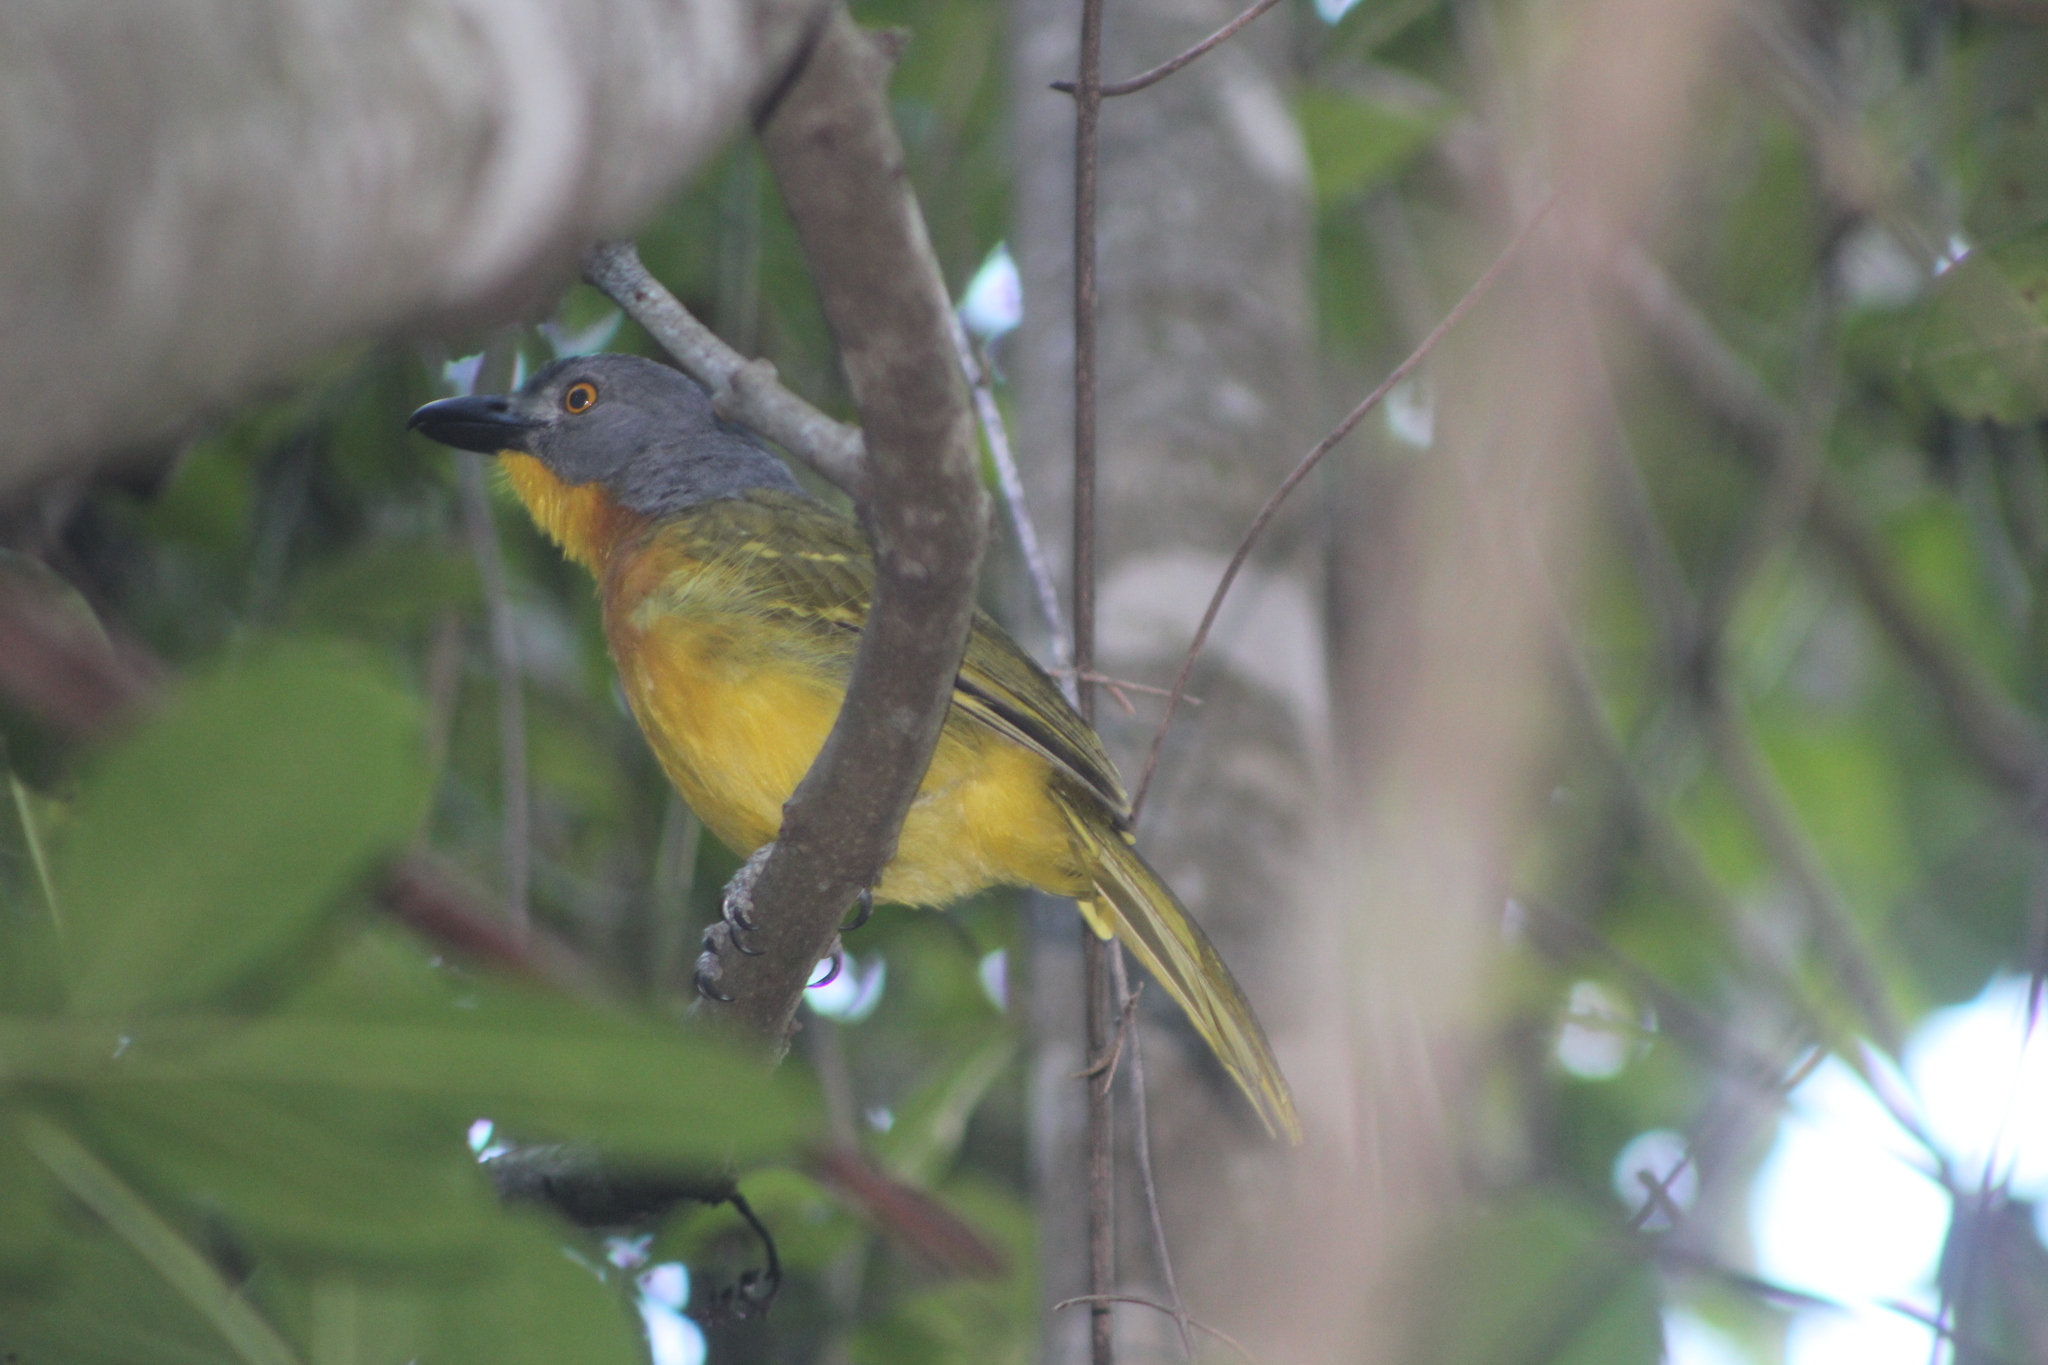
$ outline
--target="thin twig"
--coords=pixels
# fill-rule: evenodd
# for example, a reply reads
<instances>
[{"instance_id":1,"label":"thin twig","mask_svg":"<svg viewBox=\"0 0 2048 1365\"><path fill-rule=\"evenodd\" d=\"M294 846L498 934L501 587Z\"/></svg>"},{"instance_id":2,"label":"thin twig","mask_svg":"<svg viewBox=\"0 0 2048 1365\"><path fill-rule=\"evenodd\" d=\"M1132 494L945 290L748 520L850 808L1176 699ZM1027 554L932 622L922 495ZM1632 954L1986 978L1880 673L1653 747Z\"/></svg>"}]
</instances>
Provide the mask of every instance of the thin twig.
<instances>
[{"instance_id":1,"label":"thin twig","mask_svg":"<svg viewBox=\"0 0 2048 1365\"><path fill-rule=\"evenodd\" d=\"M1666 1175L1659 1177L1646 1170L1639 1170L1636 1174L1647 1195L1643 1206L1632 1216L1627 1225L1631 1231L1643 1229L1652 1214L1661 1212L1674 1228L1682 1218L1684 1210L1677 1205L1670 1192L1671 1187L1695 1161L1690 1147Z\"/></svg>"},{"instance_id":2,"label":"thin twig","mask_svg":"<svg viewBox=\"0 0 2048 1365\"><path fill-rule=\"evenodd\" d=\"M1196 633L1185 654L1151 745L1130 808L1134 824L1154 777L1167 733L1198 659L1230 589L1248 559L1253 545L1289 495L1344 438L1431 354L1449 332L1491 288L1547 214L1555 199L1554 195L1543 202L1502 249L1496 259L1407 358L1302 459L1266 501L1246 531L1212 595Z\"/></svg>"},{"instance_id":3,"label":"thin twig","mask_svg":"<svg viewBox=\"0 0 2048 1365\"><path fill-rule=\"evenodd\" d=\"M482 589L497 687L501 787L503 794L502 852L505 914L516 935L524 935L529 929L530 805L522 677L517 638L503 558L487 490L482 455L464 451L456 454L462 516ZM499 392L509 388L517 349L517 332L502 333L487 350L478 385L483 392Z\"/></svg>"},{"instance_id":4,"label":"thin twig","mask_svg":"<svg viewBox=\"0 0 2048 1365\"><path fill-rule=\"evenodd\" d=\"M1279 0L1257 0L1254 4L1206 38L1167 61L1137 76L1100 87L1099 95L1104 98L1123 96L1145 89L1182 69L1230 38L1277 4ZM1077 86L1071 81L1054 81L1050 88L1063 93L1075 94Z\"/></svg>"},{"instance_id":5,"label":"thin twig","mask_svg":"<svg viewBox=\"0 0 2048 1365\"><path fill-rule=\"evenodd\" d=\"M1156 1179L1153 1171L1146 1086L1140 1033L1134 1013L1143 983L1135 990L1130 987L1122 953L1112 958L1114 985L1119 997L1125 1001L1124 1010L1129 1039L1131 1066L1132 1143L1136 1169L1153 1240L1154 1252L1173 1312L1184 1358L1192 1365L1194 1350L1184 1301L1180 1292L1165 1233Z\"/></svg>"},{"instance_id":6,"label":"thin twig","mask_svg":"<svg viewBox=\"0 0 2048 1365\"><path fill-rule=\"evenodd\" d=\"M1052 675L1061 677L1070 702L1075 699L1075 688L1063 678L1071 673L1072 650L1052 571L1030 515L1020 475L994 391L989 368L978 355L956 311L950 315L954 342L969 384L983 434L998 475L999 487L1047 629Z\"/></svg>"},{"instance_id":7,"label":"thin twig","mask_svg":"<svg viewBox=\"0 0 2048 1365\"><path fill-rule=\"evenodd\" d=\"M1107 1053L1076 1074L1076 1079L1094 1079L1104 1088L1111 1086L1121 1059L1127 1036L1134 1027L1134 1014L1138 998L1136 993L1125 994L1119 985L1116 998L1120 1001L1118 1008L1118 1022L1113 1041ZM1121 980L1123 973L1122 955L1120 950L1110 955L1113 979Z\"/></svg>"},{"instance_id":8,"label":"thin twig","mask_svg":"<svg viewBox=\"0 0 2048 1365\"><path fill-rule=\"evenodd\" d=\"M513 933L503 918L438 859L415 852L392 861L375 876L372 889L376 906L426 939L462 957L550 987L593 1004L605 1003L614 994L589 968L585 960L542 927L532 926L523 936Z\"/></svg>"},{"instance_id":9,"label":"thin twig","mask_svg":"<svg viewBox=\"0 0 2048 1365\"><path fill-rule=\"evenodd\" d=\"M1138 1296L1115 1294L1076 1296L1053 1304L1053 1312L1081 1304L1100 1305L1124 1303L1145 1307L1170 1316L1180 1317L1171 1308ZM1218 1340L1236 1352L1253 1365L1258 1365L1258 1359L1248 1348L1228 1334L1191 1317L1186 1317L1187 1325Z\"/></svg>"},{"instance_id":10,"label":"thin twig","mask_svg":"<svg viewBox=\"0 0 2048 1365\"><path fill-rule=\"evenodd\" d=\"M1140 683L1096 672L1090 672L1085 676L1086 681L1114 690L1124 690L1152 696L1166 697L1172 695L1169 689ZM1183 704L1199 707L1205 704L1203 698L1188 693L1182 697ZM1064 679L1075 675L1075 669L1047 670L1055 676Z\"/></svg>"},{"instance_id":11,"label":"thin twig","mask_svg":"<svg viewBox=\"0 0 2048 1365\"><path fill-rule=\"evenodd\" d=\"M763 359L747 360L691 314L643 265L632 242L607 240L591 246L581 264L585 280L611 298L669 353L683 370L711 390L718 414L768 437L857 501L863 496L866 460L861 430L833 420L779 383L773 364Z\"/></svg>"},{"instance_id":12,"label":"thin twig","mask_svg":"<svg viewBox=\"0 0 2048 1365\"><path fill-rule=\"evenodd\" d=\"M1076 91L1073 252L1074 408L1072 580L1074 693L1077 710L1091 725L1095 718L1095 690L1084 676L1095 668L1096 485L1097 197L1101 95L1100 67L1104 0L1082 0ZM1114 1123L1113 1086L1090 1081L1087 1092L1087 1176L1088 1284L1092 1296L1112 1293L1116 1283ZM1110 1039L1109 962L1116 949L1082 923L1086 1051L1091 1068L1115 1061ZM1089 1337L1091 1365L1115 1365L1113 1318L1107 1301L1091 1304Z\"/></svg>"}]
</instances>

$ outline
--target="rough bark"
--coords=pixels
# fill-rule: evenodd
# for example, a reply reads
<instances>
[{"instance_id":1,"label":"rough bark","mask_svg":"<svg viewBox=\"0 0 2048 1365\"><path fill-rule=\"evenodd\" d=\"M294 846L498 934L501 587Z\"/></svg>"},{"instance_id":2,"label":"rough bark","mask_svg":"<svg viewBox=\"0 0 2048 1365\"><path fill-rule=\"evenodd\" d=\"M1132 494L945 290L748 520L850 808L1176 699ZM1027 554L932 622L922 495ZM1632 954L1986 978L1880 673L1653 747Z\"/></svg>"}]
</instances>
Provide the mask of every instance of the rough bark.
<instances>
[{"instance_id":1,"label":"rough bark","mask_svg":"<svg viewBox=\"0 0 2048 1365\"><path fill-rule=\"evenodd\" d=\"M1306 427L1312 354L1306 287L1309 241L1307 165L1283 92L1284 20L1275 14L1156 87L1104 104L1100 182L1099 665L1105 674L1159 685L1169 680L1238 535L1315 434ZM1141 847L1212 935L1266 1022L1284 1066L1294 1059L1305 915L1299 889L1318 807L1325 714L1320 557L1312 516L1299 509L1282 518L1225 612L1193 689L1206 704L1182 714L1140 829ZM1041 529L1065 528L1070 485L1072 103L1047 83L1074 75L1078 10L1055 0L1023 0L1016 10L1018 250L1027 316L1014 358L1021 458ZM1287 1162L1156 990L1142 1015L1162 1200L1182 1285L1199 1317L1254 1251L1251 1233ZM1046 1025L1034 1093L1046 1303L1081 1293L1080 1106L1078 1005L1071 911L1048 906L1033 965L1036 1012ZM1140 71L1201 39L1237 11L1227 0L1121 0L1107 10L1105 80ZM1160 1297L1146 1220L1126 1161L1119 1223L1124 1289ZM1105 701L1100 726L1128 777L1135 779L1156 707L1128 721ZM1047 1323L1047 1359L1080 1359L1086 1314L1072 1309ZM1124 1308L1117 1331L1130 1343L1171 1349L1172 1322Z\"/></svg>"},{"instance_id":2,"label":"rough bark","mask_svg":"<svg viewBox=\"0 0 2048 1365\"><path fill-rule=\"evenodd\" d=\"M840 921L887 864L946 717L975 605L975 582L988 522L965 383L954 349L947 293L907 176L886 100L890 61L875 41L836 5L800 72L762 129L762 143L799 237L860 416L867 454L857 509L875 554L876 586L844 704L819 757L787 804L773 854L761 869L748 954L736 951L723 924L711 930L720 949L718 990L734 999L705 1008L781 1054L812 967L830 952Z\"/></svg>"},{"instance_id":3,"label":"rough bark","mask_svg":"<svg viewBox=\"0 0 2048 1365\"><path fill-rule=\"evenodd\" d=\"M0 406L11 414L9 439L0 450L0 494L58 470L166 447L201 417L294 376L318 355L343 343L502 317L571 280L577 253L594 237L626 233L772 89L821 9L815 0L246 0L167 0L138 6L24 0L0 8Z\"/></svg>"}]
</instances>

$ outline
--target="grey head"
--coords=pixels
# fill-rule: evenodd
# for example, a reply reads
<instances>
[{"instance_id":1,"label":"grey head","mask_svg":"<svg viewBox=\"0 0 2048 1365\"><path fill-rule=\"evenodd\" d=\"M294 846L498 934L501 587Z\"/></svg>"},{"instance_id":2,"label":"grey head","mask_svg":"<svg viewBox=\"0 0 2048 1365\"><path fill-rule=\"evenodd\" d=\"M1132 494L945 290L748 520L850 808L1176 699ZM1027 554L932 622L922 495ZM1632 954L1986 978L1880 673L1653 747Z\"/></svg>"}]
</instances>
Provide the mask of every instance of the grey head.
<instances>
[{"instance_id":1,"label":"grey head","mask_svg":"<svg viewBox=\"0 0 2048 1365\"><path fill-rule=\"evenodd\" d=\"M716 416L709 393L694 380L672 368L633 355L605 354L561 359L538 371L516 394L447 399L428 404L413 413L407 425L444 444L484 453L518 452L534 456L562 481L574 485L601 484L622 506L655 517L757 487L801 491L786 466L749 431Z\"/></svg>"}]
</instances>

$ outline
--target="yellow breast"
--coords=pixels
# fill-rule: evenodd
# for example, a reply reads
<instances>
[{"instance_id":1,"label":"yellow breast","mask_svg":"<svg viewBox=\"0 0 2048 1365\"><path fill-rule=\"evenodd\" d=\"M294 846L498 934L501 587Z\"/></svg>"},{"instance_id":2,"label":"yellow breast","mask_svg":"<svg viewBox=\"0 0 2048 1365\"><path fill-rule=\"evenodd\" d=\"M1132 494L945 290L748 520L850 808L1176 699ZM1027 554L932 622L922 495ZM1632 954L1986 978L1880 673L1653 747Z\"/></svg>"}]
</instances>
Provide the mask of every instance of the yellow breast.
<instances>
[{"instance_id":1,"label":"yellow breast","mask_svg":"<svg viewBox=\"0 0 2048 1365\"><path fill-rule=\"evenodd\" d=\"M685 559L671 547L644 548L613 565L605 584L607 631L626 697L664 770L707 828L742 857L776 837L784 805L814 760L838 715L852 656L851 641L835 646L753 609L741 568ZM1069 895L1083 888L1068 828L1051 796L1051 769L1042 758L1001 738L956 709L950 718L876 895L884 901L940 906L995 884L1035 885Z\"/></svg>"}]
</instances>

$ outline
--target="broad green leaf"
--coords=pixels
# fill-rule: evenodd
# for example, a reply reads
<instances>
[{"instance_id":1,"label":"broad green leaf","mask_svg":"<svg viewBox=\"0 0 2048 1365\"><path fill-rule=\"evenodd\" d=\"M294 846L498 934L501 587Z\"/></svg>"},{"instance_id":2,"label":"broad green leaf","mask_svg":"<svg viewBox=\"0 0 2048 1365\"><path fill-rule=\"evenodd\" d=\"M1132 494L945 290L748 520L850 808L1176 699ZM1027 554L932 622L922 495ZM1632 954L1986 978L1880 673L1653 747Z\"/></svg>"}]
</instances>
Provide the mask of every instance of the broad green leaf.
<instances>
[{"instance_id":1,"label":"broad green leaf","mask_svg":"<svg viewBox=\"0 0 2048 1365\"><path fill-rule=\"evenodd\" d=\"M124 1179L62 1125L38 1114L22 1118L22 1141L73 1198L88 1209L225 1341L235 1356L251 1365L297 1365L294 1353L269 1321L225 1280L221 1270Z\"/></svg>"},{"instance_id":2,"label":"broad green leaf","mask_svg":"<svg viewBox=\"0 0 2048 1365\"><path fill-rule=\"evenodd\" d=\"M541 1217L509 1212L502 1217L491 1248L468 1277L441 1284L370 1276L325 1276L311 1284L300 1313L277 1316L303 1325L308 1344L328 1347L320 1355L308 1350L309 1365L340 1359L351 1365L394 1365L407 1360L436 1365L641 1365L645 1358L638 1327L617 1287L564 1252L557 1224Z\"/></svg>"},{"instance_id":3,"label":"broad green leaf","mask_svg":"<svg viewBox=\"0 0 2048 1365\"><path fill-rule=\"evenodd\" d=\"M2048 234L2036 234L2003 247L1975 252L1940 276L1921 309L1920 326L1910 359L1911 366L1945 407L1959 417L2017 423L2048 414Z\"/></svg>"},{"instance_id":4,"label":"broad green leaf","mask_svg":"<svg viewBox=\"0 0 2048 1365\"><path fill-rule=\"evenodd\" d=\"M414 830L426 794L414 704L373 668L333 646L274 646L178 688L160 711L98 764L85 786L56 858L74 1006L86 1013L193 1004L223 993L307 940L351 883Z\"/></svg>"},{"instance_id":5,"label":"broad green leaf","mask_svg":"<svg viewBox=\"0 0 2048 1365\"><path fill-rule=\"evenodd\" d=\"M0 1283L0 1360L33 1365L248 1365L195 1309L133 1250L96 1219L67 1220L49 1255L48 1278L22 1290Z\"/></svg>"},{"instance_id":6,"label":"broad green leaf","mask_svg":"<svg viewBox=\"0 0 2048 1365\"><path fill-rule=\"evenodd\" d=\"M1296 114L1308 148L1317 200L1326 204L1370 189L1398 175L1435 135L1450 113L1448 102L1434 103L1418 99L1375 98L1357 93L1312 87L1297 97Z\"/></svg>"},{"instance_id":7,"label":"broad green leaf","mask_svg":"<svg viewBox=\"0 0 2048 1365\"><path fill-rule=\"evenodd\" d=\"M488 1116L522 1139L581 1141L617 1158L680 1162L756 1161L788 1155L819 1132L818 1103L794 1073L771 1072L712 1038L679 1032L670 1025L594 1015L577 1006L507 992L467 1010L448 1008L445 1018L402 1022L288 1017L256 1021L192 1016L154 1021L0 1019L0 1083L29 1081L69 1086L89 1097L101 1087L246 1086L377 1103L400 1101L455 1126Z\"/></svg>"},{"instance_id":8,"label":"broad green leaf","mask_svg":"<svg viewBox=\"0 0 2048 1365\"><path fill-rule=\"evenodd\" d=\"M493 1192L464 1141L465 1125L426 1106L344 1089L199 1083L95 1087L74 1124L82 1139L169 1210L219 1217L258 1254L284 1254L297 1261L376 1269L438 1262L438 1272L487 1250L500 1220Z\"/></svg>"},{"instance_id":9,"label":"broad green leaf","mask_svg":"<svg viewBox=\"0 0 2048 1365\"><path fill-rule=\"evenodd\" d=\"M1429 1365L1500 1365L1501 1361L1549 1365L1656 1365L1662 1358L1662 1336L1655 1279L1649 1258L1607 1213L1556 1196L1534 1195L1499 1211L1470 1215L1448 1230L1421 1270L1413 1296L1415 1333L1408 1358Z\"/></svg>"},{"instance_id":10,"label":"broad green leaf","mask_svg":"<svg viewBox=\"0 0 2048 1365\"><path fill-rule=\"evenodd\" d=\"M47 1283L55 1269L52 1258L58 1233L55 1213L61 1192L43 1165L34 1159L19 1134L19 1111L0 1105L0 1304L11 1290L36 1289ZM0 1310L0 1322L5 1320L4 1310Z\"/></svg>"}]
</instances>

